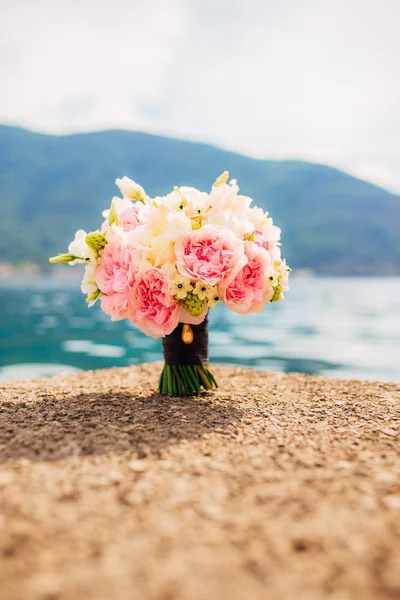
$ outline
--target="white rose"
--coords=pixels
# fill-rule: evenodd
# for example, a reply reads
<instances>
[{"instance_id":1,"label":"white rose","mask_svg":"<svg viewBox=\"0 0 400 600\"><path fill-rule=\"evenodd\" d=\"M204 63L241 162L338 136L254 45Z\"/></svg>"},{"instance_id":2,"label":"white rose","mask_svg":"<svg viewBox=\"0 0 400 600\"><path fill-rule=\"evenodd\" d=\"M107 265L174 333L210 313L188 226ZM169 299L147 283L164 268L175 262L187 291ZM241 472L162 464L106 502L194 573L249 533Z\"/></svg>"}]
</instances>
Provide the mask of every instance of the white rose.
<instances>
[{"instance_id":1,"label":"white rose","mask_svg":"<svg viewBox=\"0 0 400 600\"><path fill-rule=\"evenodd\" d=\"M208 214L207 218L202 225L209 224L230 229L235 235L241 239L250 234L254 231L254 227L249 220L236 214L231 209L226 208L222 212L212 211Z\"/></svg>"},{"instance_id":2,"label":"white rose","mask_svg":"<svg viewBox=\"0 0 400 600\"><path fill-rule=\"evenodd\" d=\"M242 195L238 195L238 187L235 185L231 186L227 184L221 184L221 185L212 189L210 196L211 211L220 211L225 209L229 209L239 216L247 216L252 199Z\"/></svg>"},{"instance_id":3,"label":"white rose","mask_svg":"<svg viewBox=\"0 0 400 600\"><path fill-rule=\"evenodd\" d=\"M267 218L263 227L262 232L267 241L276 242L280 241L281 233L281 229L273 224L273 222L272 218Z\"/></svg>"},{"instance_id":4,"label":"white rose","mask_svg":"<svg viewBox=\"0 0 400 600\"><path fill-rule=\"evenodd\" d=\"M145 225L139 225L134 231L130 232L126 239L128 245L135 247L142 257L141 260L146 260L155 266L160 267L166 262L175 261L174 248L174 243L167 233L167 220L158 220L155 214L152 214L151 226Z\"/></svg>"}]
</instances>

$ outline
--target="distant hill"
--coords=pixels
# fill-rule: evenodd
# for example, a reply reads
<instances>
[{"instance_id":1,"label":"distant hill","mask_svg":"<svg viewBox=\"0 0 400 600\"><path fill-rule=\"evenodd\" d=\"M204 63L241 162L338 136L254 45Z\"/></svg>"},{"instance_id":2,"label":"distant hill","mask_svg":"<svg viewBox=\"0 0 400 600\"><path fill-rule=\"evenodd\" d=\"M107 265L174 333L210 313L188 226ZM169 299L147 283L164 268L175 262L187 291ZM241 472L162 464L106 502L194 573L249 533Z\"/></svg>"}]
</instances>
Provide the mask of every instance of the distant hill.
<instances>
[{"instance_id":1,"label":"distant hill","mask_svg":"<svg viewBox=\"0 0 400 600\"><path fill-rule=\"evenodd\" d=\"M255 203L269 210L283 232L284 254L294 268L310 268L322 274L400 274L400 197L330 167L297 161L256 160L206 145L129 131L109 131L63 136L48 136L8 126L0 126L0 261L19 262L28 260L45 264L48 256L64 250L77 228L94 229L99 225L100 210L108 206L112 196L118 193L114 179L126 174L141 183L150 195L163 194L174 185L193 185L207 190L216 176L226 169L237 179L242 192L253 197Z\"/></svg>"}]
</instances>

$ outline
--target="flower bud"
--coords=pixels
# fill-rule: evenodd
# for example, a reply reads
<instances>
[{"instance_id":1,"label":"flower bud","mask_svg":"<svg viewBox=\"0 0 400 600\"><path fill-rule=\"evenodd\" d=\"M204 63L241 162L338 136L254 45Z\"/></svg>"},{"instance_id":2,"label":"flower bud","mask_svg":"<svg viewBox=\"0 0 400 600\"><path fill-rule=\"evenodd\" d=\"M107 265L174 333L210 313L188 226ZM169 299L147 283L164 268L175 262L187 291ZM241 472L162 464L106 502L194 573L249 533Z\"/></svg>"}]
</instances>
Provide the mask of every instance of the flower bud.
<instances>
[{"instance_id":1,"label":"flower bud","mask_svg":"<svg viewBox=\"0 0 400 600\"><path fill-rule=\"evenodd\" d=\"M108 216L109 226L114 225L112 224L118 225L118 213L113 200L111 203L110 210Z\"/></svg>"},{"instance_id":2,"label":"flower bud","mask_svg":"<svg viewBox=\"0 0 400 600\"><path fill-rule=\"evenodd\" d=\"M212 187L218 187L222 184L226 183L229 177L229 171L224 171L214 182Z\"/></svg>"},{"instance_id":3,"label":"flower bud","mask_svg":"<svg viewBox=\"0 0 400 600\"><path fill-rule=\"evenodd\" d=\"M91 295L86 298L86 301L88 304L96 301L100 294L100 290L97 289L96 291L91 294Z\"/></svg>"},{"instance_id":4,"label":"flower bud","mask_svg":"<svg viewBox=\"0 0 400 600\"><path fill-rule=\"evenodd\" d=\"M62 263L68 263L76 259L77 258L73 255L69 254L60 254L57 256L49 258L49 262L53 264Z\"/></svg>"},{"instance_id":5,"label":"flower bud","mask_svg":"<svg viewBox=\"0 0 400 600\"><path fill-rule=\"evenodd\" d=\"M278 284L274 289L274 294L272 298L271 297L271 302L280 301L278 300L282 299L282 288L280 284L278 282Z\"/></svg>"},{"instance_id":6,"label":"flower bud","mask_svg":"<svg viewBox=\"0 0 400 600\"><path fill-rule=\"evenodd\" d=\"M204 305L205 305L204 301L199 299L197 295L193 294L192 292L188 292L186 297L184 299L180 300L180 304L184 306L184 307L191 316L196 317L200 316L204 309Z\"/></svg>"},{"instance_id":7,"label":"flower bud","mask_svg":"<svg viewBox=\"0 0 400 600\"><path fill-rule=\"evenodd\" d=\"M106 244L106 236L105 232L95 231L97 232L91 232L87 234L85 239L86 243L97 255L103 249Z\"/></svg>"},{"instance_id":8,"label":"flower bud","mask_svg":"<svg viewBox=\"0 0 400 600\"><path fill-rule=\"evenodd\" d=\"M137 200L145 204L146 194L142 186L141 186L129 178L125 176L121 179L117 178L115 182L124 197L128 198L130 200Z\"/></svg>"}]
</instances>

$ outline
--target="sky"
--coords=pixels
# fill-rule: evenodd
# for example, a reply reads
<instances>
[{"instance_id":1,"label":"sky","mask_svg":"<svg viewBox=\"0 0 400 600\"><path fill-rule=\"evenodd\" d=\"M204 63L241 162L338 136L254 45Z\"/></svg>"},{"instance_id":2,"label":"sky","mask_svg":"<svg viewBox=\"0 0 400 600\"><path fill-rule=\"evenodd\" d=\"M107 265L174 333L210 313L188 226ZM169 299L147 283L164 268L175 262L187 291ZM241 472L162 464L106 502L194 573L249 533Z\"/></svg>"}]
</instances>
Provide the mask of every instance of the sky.
<instances>
[{"instance_id":1,"label":"sky","mask_svg":"<svg viewBox=\"0 0 400 600\"><path fill-rule=\"evenodd\" d=\"M57 134L115 128L139 130L209 143L258 158L296 158L329 164L400 193L400 0L73 0L0 0L0 123L17 125L38 131Z\"/></svg>"}]
</instances>

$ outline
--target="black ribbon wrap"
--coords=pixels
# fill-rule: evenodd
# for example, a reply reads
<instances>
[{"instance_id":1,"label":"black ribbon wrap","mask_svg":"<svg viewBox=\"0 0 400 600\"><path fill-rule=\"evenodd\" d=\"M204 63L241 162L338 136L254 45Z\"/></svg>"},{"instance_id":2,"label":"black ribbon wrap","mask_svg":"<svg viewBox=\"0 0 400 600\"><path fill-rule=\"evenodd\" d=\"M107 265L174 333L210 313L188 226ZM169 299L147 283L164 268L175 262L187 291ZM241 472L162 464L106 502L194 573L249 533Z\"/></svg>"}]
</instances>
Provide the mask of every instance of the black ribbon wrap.
<instances>
[{"instance_id":1,"label":"black ribbon wrap","mask_svg":"<svg viewBox=\"0 0 400 600\"><path fill-rule=\"evenodd\" d=\"M182 334L183 324L179 323L175 330L170 334L166 336L162 339L165 364L170 365L197 365L208 364L209 360L208 341L208 316L206 316L203 322L198 325L190 325L193 331L194 338L192 344L185 344L182 340Z\"/></svg>"}]
</instances>

